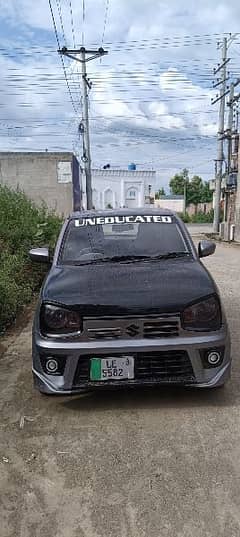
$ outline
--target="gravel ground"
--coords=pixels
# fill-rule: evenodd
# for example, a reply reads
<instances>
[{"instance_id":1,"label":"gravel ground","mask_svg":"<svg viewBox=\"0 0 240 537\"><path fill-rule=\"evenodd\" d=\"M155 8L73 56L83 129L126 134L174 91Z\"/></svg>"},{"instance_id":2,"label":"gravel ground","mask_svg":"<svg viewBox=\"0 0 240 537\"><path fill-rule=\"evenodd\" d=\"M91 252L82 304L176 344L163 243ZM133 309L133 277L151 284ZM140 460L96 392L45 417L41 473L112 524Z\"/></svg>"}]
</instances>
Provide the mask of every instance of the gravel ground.
<instances>
[{"instance_id":1,"label":"gravel ground","mask_svg":"<svg viewBox=\"0 0 240 537\"><path fill-rule=\"evenodd\" d=\"M20 324L1 342L0 353L1 424L0 439L0 500L1 537L240 537L240 413L239 366L240 328L239 310L240 296L240 248L232 245L219 244L215 255L205 261L220 287L232 334L233 366L232 379L223 390L196 391L175 389L166 389L101 393L71 398L42 396L33 390L31 376L31 309L26 313Z\"/></svg>"}]
</instances>

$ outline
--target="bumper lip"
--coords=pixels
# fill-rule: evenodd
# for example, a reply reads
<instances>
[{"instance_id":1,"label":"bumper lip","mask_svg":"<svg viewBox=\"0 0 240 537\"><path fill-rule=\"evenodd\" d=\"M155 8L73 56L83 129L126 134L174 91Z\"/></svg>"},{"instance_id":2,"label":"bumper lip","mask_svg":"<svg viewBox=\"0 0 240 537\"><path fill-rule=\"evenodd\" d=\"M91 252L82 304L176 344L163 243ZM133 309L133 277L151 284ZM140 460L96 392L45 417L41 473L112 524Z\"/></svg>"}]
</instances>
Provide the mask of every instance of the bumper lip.
<instances>
[{"instance_id":1,"label":"bumper lip","mask_svg":"<svg viewBox=\"0 0 240 537\"><path fill-rule=\"evenodd\" d=\"M105 340L91 342L75 341L55 341L44 338L38 333L33 332L33 373L35 386L39 391L47 394L72 395L102 389L115 389L150 386L185 386L201 388L208 388L220 386L226 382L230 376L231 365L230 348L230 339L227 326L218 331L209 333L197 333L190 337L186 335L172 338L127 340ZM187 352L191 361L195 378L190 382L187 378L185 382L154 380L135 382L127 381L122 384L111 385L99 385L88 383L76 386L73 385L74 377L78 362L82 355L94 353L100 356L106 353L127 353L173 351L178 351L182 350ZM48 354L67 355L66 369L63 376L49 376L42 371L39 355ZM225 346L225 356L221 366L207 370L203 368L199 350L206 348L215 348Z\"/></svg>"},{"instance_id":2,"label":"bumper lip","mask_svg":"<svg viewBox=\"0 0 240 537\"><path fill-rule=\"evenodd\" d=\"M109 385L105 384L90 384L77 387L73 389L58 389L44 376L33 368L32 370L35 381L35 385L39 388L41 392L48 394L65 395L74 395L97 390L105 390L105 391L114 389L118 390L122 389L146 387L161 387L165 386L172 387L177 386L181 387L202 388L212 388L222 386L230 377L231 362L229 362L219 371L216 374L209 382L194 382L190 383L170 382L153 382L149 381L136 383L124 382L121 386L119 383L114 386L114 384Z\"/></svg>"},{"instance_id":3,"label":"bumper lip","mask_svg":"<svg viewBox=\"0 0 240 537\"><path fill-rule=\"evenodd\" d=\"M231 373L231 361L230 361L224 365L216 374L212 379L207 382L201 382L189 384L185 385L188 386L200 388L209 388L221 386L228 380L230 379Z\"/></svg>"}]
</instances>

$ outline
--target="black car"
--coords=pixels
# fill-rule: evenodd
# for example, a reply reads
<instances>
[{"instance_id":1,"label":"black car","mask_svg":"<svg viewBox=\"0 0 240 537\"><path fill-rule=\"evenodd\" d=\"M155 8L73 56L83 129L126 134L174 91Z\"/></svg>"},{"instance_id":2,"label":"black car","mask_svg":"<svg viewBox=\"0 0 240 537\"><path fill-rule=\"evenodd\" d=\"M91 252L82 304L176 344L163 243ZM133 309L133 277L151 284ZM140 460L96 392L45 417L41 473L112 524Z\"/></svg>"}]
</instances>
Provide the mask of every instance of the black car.
<instances>
[{"instance_id":1,"label":"black car","mask_svg":"<svg viewBox=\"0 0 240 537\"><path fill-rule=\"evenodd\" d=\"M48 275L42 288L36 312L33 329L33 374L35 384L41 392L52 394L71 394L88 389L125 386L175 384L202 387L213 387L223 385L230 375L230 342L227 322L221 304L218 290L212 278L200 259L215 252L214 242L200 241L197 251L183 222L172 212L164 210L144 209L92 212L73 213L63 225ZM31 249L30 255L32 260L50 263L48 248Z\"/></svg>"}]
</instances>

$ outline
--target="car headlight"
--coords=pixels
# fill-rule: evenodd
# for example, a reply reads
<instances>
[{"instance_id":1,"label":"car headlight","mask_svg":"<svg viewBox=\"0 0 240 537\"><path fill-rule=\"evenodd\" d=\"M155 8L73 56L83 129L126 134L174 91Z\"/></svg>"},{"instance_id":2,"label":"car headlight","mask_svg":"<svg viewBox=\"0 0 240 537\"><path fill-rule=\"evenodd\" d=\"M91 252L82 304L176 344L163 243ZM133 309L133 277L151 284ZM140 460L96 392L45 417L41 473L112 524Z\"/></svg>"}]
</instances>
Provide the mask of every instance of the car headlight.
<instances>
[{"instance_id":1,"label":"car headlight","mask_svg":"<svg viewBox=\"0 0 240 537\"><path fill-rule=\"evenodd\" d=\"M206 299L192 305L186 308L183 312L181 317L182 323L183 328L187 330L200 331L212 331L220 329L222 322L221 307L218 299L214 296Z\"/></svg>"},{"instance_id":2,"label":"car headlight","mask_svg":"<svg viewBox=\"0 0 240 537\"><path fill-rule=\"evenodd\" d=\"M41 330L44 334L49 335L63 335L75 333L79 333L81 330L81 320L80 315L76 311L61 307L48 304L42 305L41 314Z\"/></svg>"}]
</instances>

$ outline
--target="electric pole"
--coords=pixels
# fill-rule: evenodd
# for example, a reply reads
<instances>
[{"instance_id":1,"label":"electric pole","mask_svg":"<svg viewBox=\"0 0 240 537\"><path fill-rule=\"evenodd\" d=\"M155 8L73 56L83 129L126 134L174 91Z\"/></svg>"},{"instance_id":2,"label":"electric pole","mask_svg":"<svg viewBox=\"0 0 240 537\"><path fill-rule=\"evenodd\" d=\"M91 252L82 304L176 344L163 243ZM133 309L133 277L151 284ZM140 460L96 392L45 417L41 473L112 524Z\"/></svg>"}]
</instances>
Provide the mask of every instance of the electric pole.
<instances>
[{"instance_id":1,"label":"electric pole","mask_svg":"<svg viewBox=\"0 0 240 537\"><path fill-rule=\"evenodd\" d=\"M228 168L227 166L228 175L231 171L231 167L232 149L233 119L234 96L234 83L230 83L230 89L228 105L229 109L228 118L227 132L228 144Z\"/></svg>"},{"instance_id":2,"label":"electric pole","mask_svg":"<svg viewBox=\"0 0 240 537\"><path fill-rule=\"evenodd\" d=\"M229 99L227 105L229 107L228 118L227 128L225 136L227 138L228 146L227 170L227 175L229 176L231 169L232 151L233 119L234 94L234 83L231 83L230 86ZM227 189L225 190L224 205L224 217L223 219L225 223L227 221L228 209L228 205L229 197Z\"/></svg>"},{"instance_id":3,"label":"electric pole","mask_svg":"<svg viewBox=\"0 0 240 537\"><path fill-rule=\"evenodd\" d=\"M221 78L219 83L221 83L220 96L217 100L220 100L219 116L218 137L218 149L216 165L215 180L215 199L214 216L213 229L214 233L218 233L219 229L220 215L221 187L222 182L224 153L223 154L224 134L225 105L226 87L226 66L229 60L227 58L227 39L226 36L223 40L222 49L222 64L215 70L215 74L220 71L221 73Z\"/></svg>"},{"instance_id":4,"label":"electric pole","mask_svg":"<svg viewBox=\"0 0 240 537\"><path fill-rule=\"evenodd\" d=\"M82 76L81 80L82 84L82 113L81 132L83 140L83 151L82 160L84 164L86 184L87 209L92 209L92 186L91 163L90 138L89 123L89 110L88 91L92 85L87 77L86 66L86 62L93 60L109 53L102 48L95 50L88 50L83 47L79 49L68 49L64 47L57 52L81 63L82 69Z\"/></svg>"},{"instance_id":5,"label":"electric pole","mask_svg":"<svg viewBox=\"0 0 240 537\"><path fill-rule=\"evenodd\" d=\"M186 210L187 202L186 197L187 199L187 181L185 177L184 184L184 215L186 215Z\"/></svg>"}]
</instances>

